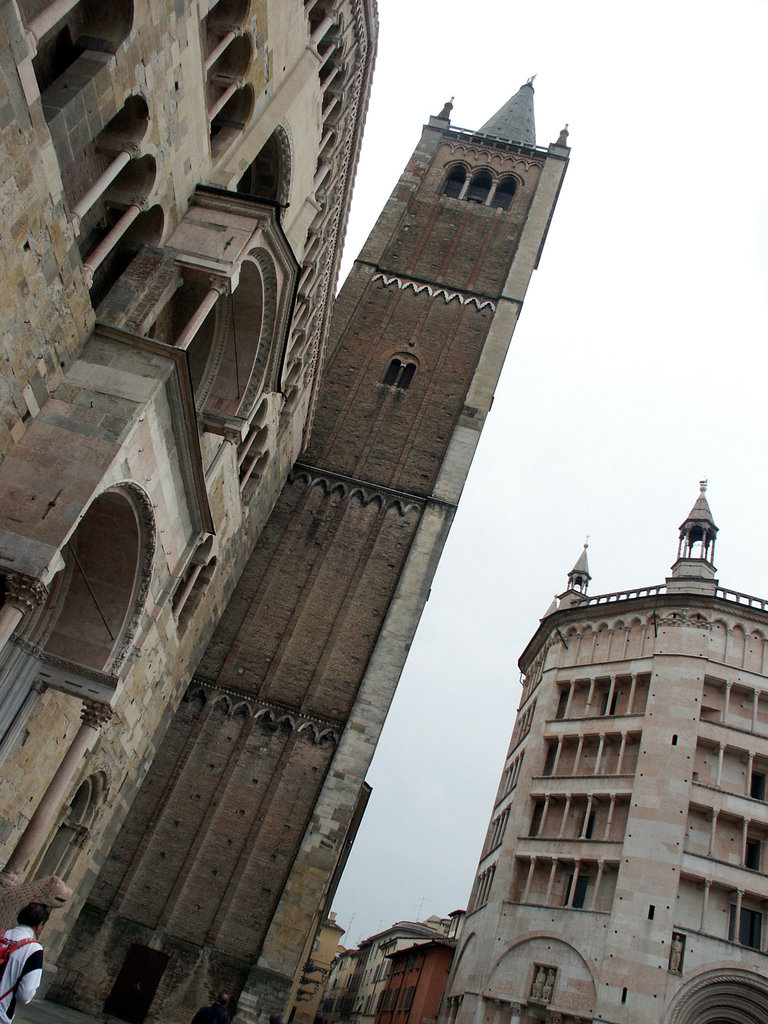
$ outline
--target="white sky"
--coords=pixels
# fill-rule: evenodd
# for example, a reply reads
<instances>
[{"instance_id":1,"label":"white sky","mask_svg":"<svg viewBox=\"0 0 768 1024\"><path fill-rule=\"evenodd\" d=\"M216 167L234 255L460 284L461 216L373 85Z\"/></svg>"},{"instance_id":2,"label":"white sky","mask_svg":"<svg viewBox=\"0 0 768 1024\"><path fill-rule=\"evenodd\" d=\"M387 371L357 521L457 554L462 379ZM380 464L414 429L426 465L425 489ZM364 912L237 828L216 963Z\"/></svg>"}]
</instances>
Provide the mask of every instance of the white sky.
<instances>
[{"instance_id":1,"label":"white sky","mask_svg":"<svg viewBox=\"0 0 768 1024\"><path fill-rule=\"evenodd\" d=\"M445 913L466 906L519 699L517 660L590 533L591 594L663 582L677 551L677 530L698 494L698 479L708 476L710 505L720 530L716 558L721 585L768 598L768 484L766 480L766 350L768 314L768 0L649 0L641 6L608 1L380 0L379 55L346 247L347 270L417 143L422 123L454 94L453 127L476 129L535 72L537 143L547 145L568 121L572 159L539 268L533 278L496 397L440 568L369 776L374 792L334 905L348 946L400 919Z\"/></svg>"}]
</instances>

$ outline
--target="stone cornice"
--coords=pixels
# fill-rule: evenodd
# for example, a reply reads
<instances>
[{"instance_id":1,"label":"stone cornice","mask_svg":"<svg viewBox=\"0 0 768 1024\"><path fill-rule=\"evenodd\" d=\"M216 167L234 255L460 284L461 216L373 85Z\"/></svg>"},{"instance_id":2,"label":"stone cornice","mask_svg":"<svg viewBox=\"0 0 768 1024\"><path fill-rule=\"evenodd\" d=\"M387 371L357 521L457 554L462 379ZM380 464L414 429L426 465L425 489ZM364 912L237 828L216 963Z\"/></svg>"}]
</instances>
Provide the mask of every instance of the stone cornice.
<instances>
[{"instance_id":1,"label":"stone cornice","mask_svg":"<svg viewBox=\"0 0 768 1024\"><path fill-rule=\"evenodd\" d=\"M295 707L261 699L227 687L223 687L196 674L187 691L187 698L201 691L214 702L224 700L228 703L230 716L243 706L255 720L265 719L275 726L286 725L292 730L299 732L310 731L316 744L330 738L337 743L343 730L343 723L308 714Z\"/></svg>"},{"instance_id":2,"label":"stone cornice","mask_svg":"<svg viewBox=\"0 0 768 1024\"><path fill-rule=\"evenodd\" d=\"M645 613L654 616L658 626L688 626L705 629L710 623L685 618L671 619L671 612L676 609L704 609L756 623L768 629L768 602L721 588L711 595L696 593L666 592L662 585L614 594L602 595L564 609L560 609L543 619L517 662L523 674L535 657L544 641L574 622L593 623L611 617ZM747 601L757 602L750 605Z\"/></svg>"},{"instance_id":3,"label":"stone cornice","mask_svg":"<svg viewBox=\"0 0 768 1024\"><path fill-rule=\"evenodd\" d=\"M399 290L405 290L411 287L416 295L424 291L431 297L442 297L446 304L457 299L461 305L474 305L479 310L488 308L494 313L496 309L496 303L489 299L465 292L414 280L400 275L389 275L379 271L372 277L372 282L382 281L385 287L395 284Z\"/></svg>"},{"instance_id":4,"label":"stone cornice","mask_svg":"<svg viewBox=\"0 0 768 1024\"><path fill-rule=\"evenodd\" d=\"M321 484L329 491L338 487L346 497L358 493L365 504L378 499L384 507L397 506L401 515L405 516L410 511L423 509L428 504L446 505L451 508L456 507L429 497L421 497L404 491L391 488L297 462L289 475L289 483L303 478L310 485Z\"/></svg>"}]
</instances>

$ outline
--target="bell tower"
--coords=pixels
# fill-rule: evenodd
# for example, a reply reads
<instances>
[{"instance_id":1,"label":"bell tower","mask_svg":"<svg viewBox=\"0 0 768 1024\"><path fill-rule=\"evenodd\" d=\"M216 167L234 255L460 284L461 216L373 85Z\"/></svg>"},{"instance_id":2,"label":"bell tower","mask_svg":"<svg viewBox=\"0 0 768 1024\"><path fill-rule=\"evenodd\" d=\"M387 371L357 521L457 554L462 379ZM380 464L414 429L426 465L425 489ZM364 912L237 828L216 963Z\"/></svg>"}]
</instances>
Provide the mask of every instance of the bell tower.
<instances>
[{"instance_id":1,"label":"bell tower","mask_svg":"<svg viewBox=\"0 0 768 1024\"><path fill-rule=\"evenodd\" d=\"M365 777L434 576L534 268L538 262L568 162L567 131L546 148L534 142L533 85L526 83L478 133L452 127L450 103L431 118L336 301L312 430L236 587L91 897L81 933L70 944L70 966L87 974L104 949L118 966L131 940L173 957L175 966L159 985L153 1006L165 1021L187 1020L209 989L226 988L237 1000L237 1019L254 1023L276 1009L291 1010L293 982L319 915L327 909L365 797ZM94 990L110 988L90 977Z\"/></svg>"}]
</instances>

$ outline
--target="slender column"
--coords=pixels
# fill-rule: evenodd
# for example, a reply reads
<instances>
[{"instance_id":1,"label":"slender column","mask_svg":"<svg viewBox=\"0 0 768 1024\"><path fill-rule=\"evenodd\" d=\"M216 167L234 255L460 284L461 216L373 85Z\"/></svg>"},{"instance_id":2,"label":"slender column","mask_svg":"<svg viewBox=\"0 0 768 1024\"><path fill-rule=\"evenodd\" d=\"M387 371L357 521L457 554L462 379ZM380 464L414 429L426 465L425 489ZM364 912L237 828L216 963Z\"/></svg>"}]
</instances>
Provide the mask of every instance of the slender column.
<instances>
[{"instance_id":1,"label":"slender column","mask_svg":"<svg viewBox=\"0 0 768 1024\"><path fill-rule=\"evenodd\" d=\"M94 205L122 170L131 161L131 152L127 149L123 149L110 163L106 169L96 180L75 206L72 215L72 222L76 233L79 234L82 219Z\"/></svg>"},{"instance_id":2,"label":"slender column","mask_svg":"<svg viewBox=\"0 0 768 1024\"><path fill-rule=\"evenodd\" d=\"M747 765L745 785L745 796L751 796L751 779L753 771L754 759L754 752L749 750L747 760Z\"/></svg>"},{"instance_id":3,"label":"slender column","mask_svg":"<svg viewBox=\"0 0 768 1024\"><path fill-rule=\"evenodd\" d=\"M40 851L49 829L51 822L60 808L68 789L85 753L97 738L100 725L111 717L112 709L107 705L85 699L82 711L82 723L51 781L40 803L31 817L26 828L4 868L5 872L24 877L34 859Z\"/></svg>"},{"instance_id":4,"label":"slender column","mask_svg":"<svg viewBox=\"0 0 768 1024\"><path fill-rule=\"evenodd\" d=\"M572 798L570 794L566 798L558 836L564 836Z\"/></svg>"},{"instance_id":5,"label":"slender column","mask_svg":"<svg viewBox=\"0 0 768 1024\"><path fill-rule=\"evenodd\" d=\"M563 743L561 737L558 737L555 757L551 773L553 776L557 774Z\"/></svg>"},{"instance_id":6,"label":"slender column","mask_svg":"<svg viewBox=\"0 0 768 1024\"><path fill-rule=\"evenodd\" d=\"M311 35L310 40L313 46L317 47L327 33L336 23L336 17L329 15L327 15L314 30Z\"/></svg>"},{"instance_id":7,"label":"slender column","mask_svg":"<svg viewBox=\"0 0 768 1024\"><path fill-rule=\"evenodd\" d=\"M548 792L545 796L545 800L538 832L539 836L543 836L545 828L551 797L551 796Z\"/></svg>"},{"instance_id":8,"label":"slender column","mask_svg":"<svg viewBox=\"0 0 768 1024\"><path fill-rule=\"evenodd\" d=\"M550 873L545 898L545 905L551 905L552 892L558 864L557 858L552 858L551 862Z\"/></svg>"},{"instance_id":9,"label":"slender column","mask_svg":"<svg viewBox=\"0 0 768 1024\"><path fill-rule=\"evenodd\" d=\"M730 695L732 684L729 680L725 684L725 696L722 716L721 721L722 724L727 724L727 720L729 712Z\"/></svg>"},{"instance_id":10,"label":"slender column","mask_svg":"<svg viewBox=\"0 0 768 1024\"><path fill-rule=\"evenodd\" d=\"M718 746L718 757L716 777L716 787L720 787L721 783L723 759L725 746L722 742Z\"/></svg>"},{"instance_id":11,"label":"slender column","mask_svg":"<svg viewBox=\"0 0 768 1024\"><path fill-rule=\"evenodd\" d=\"M637 674L632 674L629 694L628 698L627 713L632 715L633 711L632 711L636 689L637 678Z\"/></svg>"},{"instance_id":12,"label":"slender column","mask_svg":"<svg viewBox=\"0 0 768 1024\"><path fill-rule=\"evenodd\" d=\"M141 212L141 206L137 203L132 203L113 227L96 247L84 263L85 279L89 288L92 284L95 272L126 232Z\"/></svg>"},{"instance_id":13,"label":"slender column","mask_svg":"<svg viewBox=\"0 0 768 1024\"><path fill-rule=\"evenodd\" d=\"M616 773L619 775L623 774L622 770L624 754L627 740L627 733L622 731L618 756Z\"/></svg>"},{"instance_id":14,"label":"slender column","mask_svg":"<svg viewBox=\"0 0 768 1024\"><path fill-rule=\"evenodd\" d=\"M584 738L583 736L579 736L577 747L576 755L574 761L574 765L573 772L574 776L579 774L579 766L581 759L582 752L583 748Z\"/></svg>"},{"instance_id":15,"label":"slender column","mask_svg":"<svg viewBox=\"0 0 768 1024\"><path fill-rule=\"evenodd\" d=\"M756 732L759 702L759 692L756 688L753 692L752 713L751 728L753 732Z\"/></svg>"},{"instance_id":16,"label":"slender column","mask_svg":"<svg viewBox=\"0 0 768 1024\"><path fill-rule=\"evenodd\" d=\"M743 890L738 889L736 896L735 921L734 924L734 936L733 941L741 945L740 934L741 929L740 926L741 914L743 895Z\"/></svg>"},{"instance_id":17,"label":"slender column","mask_svg":"<svg viewBox=\"0 0 768 1024\"><path fill-rule=\"evenodd\" d=\"M587 799L585 814L580 833L579 838L581 840L585 839L590 815L593 803L593 796L591 793Z\"/></svg>"},{"instance_id":18,"label":"slender column","mask_svg":"<svg viewBox=\"0 0 768 1024\"><path fill-rule=\"evenodd\" d=\"M529 868L523 895L522 902L527 903L528 901L530 890L536 865L536 857L532 856L529 863Z\"/></svg>"},{"instance_id":19,"label":"slender column","mask_svg":"<svg viewBox=\"0 0 768 1024\"><path fill-rule=\"evenodd\" d=\"M717 809L712 809L711 823L708 856L712 858L715 844L717 819L719 813Z\"/></svg>"},{"instance_id":20,"label":"slender column","mask_svg":"<svg viewBox=\"0 0 768 1024\"><path fill-rule=\"evenodd\" d=\"M36 56L39 42L50 30L72 10L77 6L80 0L55 0L29 22L26 34L27 40L32 57Z\"/></svg>"},{"instance_id":21,"label":"slender column","mask_svg":"<svg viewBox=\"0 0 768 1024\"><path fill-rule=\"evenodd\" d=\"M606 705L606 715L611 715L611 706L615 690L616 677L611 675Z\"/></svg>"},{"instance_id":22,"label":"slender column","mask_svg":"<svg viewBox=\"0 0 768 1024\"><path fill-rule=\"evenodd\" d=\"M209 313L218 300L228 290L225 281L214 281L198 307L195 311L184 329L175 341L175 348L188 349Z\"/></svg>"},{"instance_id":23,"label":"slender column","mask_svg":"<svg viewBox=\"0 0 768 1024\"><path fill-rule=\"evenodd\" d=\"M173 612L176 619L178 621L185 604L204 566L202 562L194 565L177 599L174 603L174 607Z\"/></svg>"},{"instance_id":24,"label":"slender column","mask_svg":"<svg viewBox=\"0 0 768 1024\"><path fill-rule=\"evenodd\" d=\"M498 183L497 181L493 181L491 188L484 204L490 206L495 195Z\"/></svg>"},{"instance_id":25,"label":"slender column","mask_svg":"<svg viewBox=\"0 0 768 1024\"><path fill-rule=\"evenodd\" d=\"M742 863L746 865L746 857L748 833L750 823L750 819L744 818L742 822Z\"/></svg>"},{"instance_id":26,"label":"slender column","mask_svg":"<svg viewBox=\"0 0 768 1024\"><path fill-rule=\"evenodd\" d=\"M594 694L595 683L595 679L593 677L590 681L586 705L585 714L589 715L592 705Z\"/></svg>"},{"instance_id":27,"label":"slender column","mask_svg":"<svg viewBox=\"0 0 768 1024\"><path fill-rule=\"evenodd\" d=\"M593 896L590 906L590 909L595 910L597 906L600 888L604 871L604 862L601 858L598 863L598 868L595 885Z\"/></svg>"},{"instance_id":28,"label":"slender column","mask_svg":"<svg viewBox=\"0 0 768 1024\"><path fill-rule=\"evenodd\" d=\"M704 880L704 889L701 912L700 925L700 931L704 931L705 927L709 898L712 881L711 877Z\"/></svg>"},{"instance_id":29,"label":"slender column","mask_svg":"<svg viewBox=\"0 0 768 1024\"><path fill-rule=\"evenodd\" d=\"M608 813L604 833L604 841L609 839L614 813L616 801L616 793L611 793Z\"/></svg>"},{"instance_id":30,"label":"slender column","mask_svg":"<svg viewBox=\"0 0 768 1024\"><path fill-rule=\"evenodd\" d=\"M208 122L212 122L238 90L245 84L242 78L234 78L227 86L225 90L208 111Z\"/></svg>"},{"instance_id":31,"label":"slender column","mask_svg":"<svg viewBox=\"0 0 768 1024\"><path fill-rule=\"evenodd\" d=\"M602 734L599 739L598 748L595 762L594 773L596 775L600 774L600 768L604 746L605 737Z\"/></svg>"},{"instance_id":32,"label":"slender column","mask_svg":"<svg viewBox=\"0 0 768 1024\"><path fill-rule=\"evenodd\" d=\"M331 165L324 161L317 170L313 180L312 188L315 193L319 189L331 171Z\"/></svg>"},{"instance_id":33,"label":"slender column","mask_svg":"<svg viewBox=\"0 0 768 1024\"><path fill-rule=\"evenodd\" d=\"M574 860L574 868L567 906L569 907L573 907L573 903L578 881L579 879L581 864L581 860Z\"/></svg>"},{"instance_id":34,"label":"slender column","mask_svg":"<svg viewBox=\"0 0 768 1024\"><path fill-rule=\"evenodd\" d=\"M570 716L570 712L575 688L573 682L569 682L568 695L565 708L563 717L567 720Z\"/></svg>"},{"instance_id":35,"label":"slender column","mask_svg":"<svg viewBox=\"0 0 768 1024\"><path fill-rule=\"evenodd\" d=\"M204 68L207 73L232 42L241 33L234 29L226 33L219 43L211 52L204 63Z\"/></svg>"}]
</instances>

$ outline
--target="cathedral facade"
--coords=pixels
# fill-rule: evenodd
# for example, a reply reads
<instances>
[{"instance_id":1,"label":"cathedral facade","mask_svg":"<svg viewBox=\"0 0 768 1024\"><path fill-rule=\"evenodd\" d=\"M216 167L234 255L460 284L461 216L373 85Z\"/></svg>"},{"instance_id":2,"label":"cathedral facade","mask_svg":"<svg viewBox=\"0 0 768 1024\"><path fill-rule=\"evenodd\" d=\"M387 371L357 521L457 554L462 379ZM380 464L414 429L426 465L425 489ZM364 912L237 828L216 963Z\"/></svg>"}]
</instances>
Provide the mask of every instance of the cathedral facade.
<instances>
[{"instance_id":1,"label":"cathedral facade","mask_svg":"<svg viewBox=\"0 0 768 1024\"><path fill-rule=\"evenodd\" d=\"M339 297L332 302L378 32L374 0L221 0L194 5L121 0L108 6L87 0L25 0L2 9L2 235L5 374L0 399L0 580L0 850L5 888L52 874L63 877L75 894L46 930L47 957L57 967L50 998L129 1021L183 1021L220 986L228 988L244 1022L291 1005L316 923L324 913L366 801L365 776L440 556L529 281L541 251L568 161L567 132L549 147L535 143L532 85L523 86L477 133L451 127L449 105L432 118Z\"/></svg>"},{"instance_id":2,"label":"cathedral facade","mask_svg":"<svg viewBox=\"0 0 768 1024\"><path fill-rule=\"evenodd\" d=\"M758 1024L768 1018L768 944L764 917L768 844L768 602L721 588L714 574L716 529L703 488L681 529L677 559L664 585L590 597L586 548L569 575L567 591L549 609L522 656L523 692L451 979L443 1018L453 1023L482 1020L490 1024L580 1024L597 1020L618 1024Z\"/></svg>"}]
</instances>

